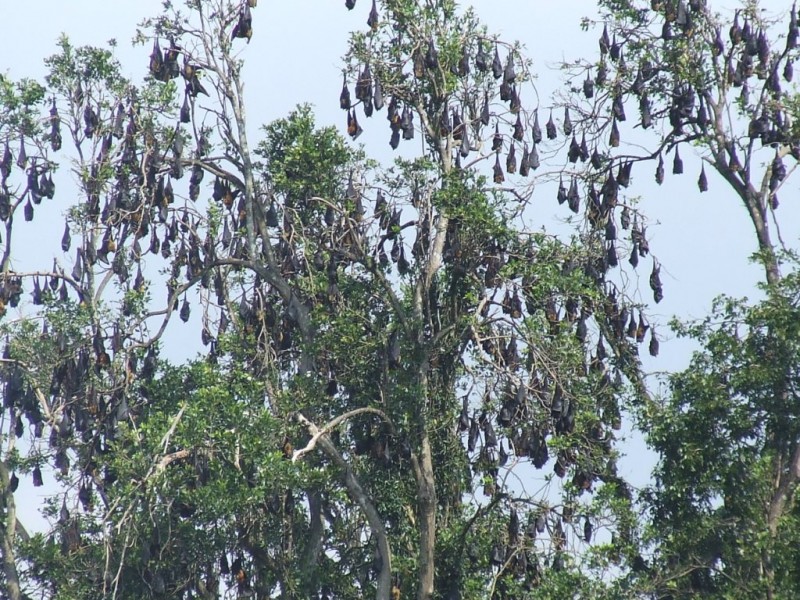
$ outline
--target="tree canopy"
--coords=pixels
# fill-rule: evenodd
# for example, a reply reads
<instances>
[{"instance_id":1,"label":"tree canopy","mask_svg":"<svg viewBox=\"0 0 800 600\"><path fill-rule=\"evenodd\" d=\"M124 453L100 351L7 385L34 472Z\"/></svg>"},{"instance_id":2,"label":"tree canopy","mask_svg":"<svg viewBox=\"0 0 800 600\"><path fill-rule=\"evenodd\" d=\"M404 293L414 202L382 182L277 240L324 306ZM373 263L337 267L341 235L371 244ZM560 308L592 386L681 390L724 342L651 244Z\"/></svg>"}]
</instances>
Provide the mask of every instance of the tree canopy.
<instances>
[{"instance_id":1,"label":"tree canopy","mask_svg":"<svg viewBox=\"0 0 800 600\"><path fill-rule=\"evenodd\" d=\"M568 85L553 100L540 98L523 46L490 33L472 10L451 0L346 0L344 9L364 12L364 28L350 34L338 97L343 127L321 126L303 97L290 115L259 127L249 121L244 65L259 62L246 51L271 7L256 0L186 0L139 24L135 38L146 77L131 81L108 48L77 46L63 36L43 81L0 79L0 219L3 223L0 322L4 341L0 484L3 587L9 598L461 598L793 597L797 590L794 493L800 468L795 412L797 278L794 252L779 236L777 197L800 155L796 96L789 90L799 31L794 8L772 19L752 1L735 12L730 27L705 1L598 2L599 15L582 23L599 35L598 53L563 65ZM660 394L639 353L657 357L661 341L648 314L666 293L631 173L653 163L658 185L665 182L665 155L678 176L691 149L700 155L698 194L707 191L712 170L750 216L764 273L763 302L721 299L704 322L672 324L700 347L687 370L669 375ZM62 193L70 199L52 264L28 265L20 255L19 219L37 223ZM630 422L660 458L650 485L638 491L618 472L623 418ZM53 488L42 510L49 527L29 532L17 518L20 478ZM566 219L557 227L530 226L530 216L545 193ZM171 360L163 337L179 329L199 356L182 364ZM388 165L359 137L366 128L381 129L398 157ZM55 190L55 170L71 169L70 191ZM627 104L640 109L636 125L626 116ZM636 270L646 270L644 291L636 288Z\"/></svg>"}]
</instances>

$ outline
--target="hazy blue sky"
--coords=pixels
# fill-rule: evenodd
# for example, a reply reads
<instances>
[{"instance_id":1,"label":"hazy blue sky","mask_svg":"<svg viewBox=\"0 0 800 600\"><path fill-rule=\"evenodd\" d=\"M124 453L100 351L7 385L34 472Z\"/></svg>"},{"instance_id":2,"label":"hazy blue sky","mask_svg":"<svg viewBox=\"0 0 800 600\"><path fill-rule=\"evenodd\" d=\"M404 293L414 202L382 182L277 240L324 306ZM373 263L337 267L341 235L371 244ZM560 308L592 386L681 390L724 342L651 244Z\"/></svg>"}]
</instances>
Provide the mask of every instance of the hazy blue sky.
<instances>
[{"instance_id":1,"label":"hazy blue sky","mask_svg":"<svg viewBox=\"0 0 800 600\"><path fill-rule=\"evenodd\" d=\"M762 273L746 261L755 248L755 239L744 209L728 191L721 180L709 171L710 193L699 195L696 184L700 161L682 149L687 174L679 177L669 175L661 188L652 183L654 166L635 167L632 193L643 196L642 209L652 222L648 229L652 247L664 269L665 300L650 309L652 316L663 323L673 315L702 317L708 310L712 299L720 293L752 296ZM344 114L338 107L342 62L348 31L364 28L370 1L358 0L356 10L346 11L343 0L262 0L254 11L254 33L252 43L244 47L249 117L252 123L263 123L286 115L298 102L313 102L320 123L344 127ZM138 20L159 13L160 0L38 0L31 2L3 0L0 23L0 71L14 78L44 76L43 58L54 51L54 41L65 31L76 45L90 44L101 45L113 37L118 43L116 54L134 80L145 75L150 47L129 47ZM478 0L473 3L491 31L508 40L520 39L533 59L541 108L549 108L551 92L564 85L561 73L554 68L559 61L596 56L598 31L582 32L579 26L580 18L592 14L594 3L587 0ZM796 182L784 187L778 212L787 244L796 246L800 223ZM361 139L369 154L386 161L392 160L383 115L361 122L366 131ZM687 345L668 340L661 343L662 358L645 364L654 371L681 368L689 358ZM545 187L534 195L533 209L545 215L560 215L553 191ZM627 472L646 471L648 462L641 462L642 445L640 440L630 447L634 458L624 462ZM651 263L648 258L639 265L638 278L644 301L652 300L647 283ZM41 246L41 220L28 228L32 253ZM63 226L59 213L52 219L54 249ZM775 0L763 4L771 10L787 10L792 2ZM192 345L183 344L183 353L174 347L175 357L193 356ZM762 161L772 160L770 151L764 151ZM669 332L663 324L659 329L663 337ZM58 194L53 203L65 202ZM23 514L33 505L23 506Z\"/></svg>"}]
</instances>

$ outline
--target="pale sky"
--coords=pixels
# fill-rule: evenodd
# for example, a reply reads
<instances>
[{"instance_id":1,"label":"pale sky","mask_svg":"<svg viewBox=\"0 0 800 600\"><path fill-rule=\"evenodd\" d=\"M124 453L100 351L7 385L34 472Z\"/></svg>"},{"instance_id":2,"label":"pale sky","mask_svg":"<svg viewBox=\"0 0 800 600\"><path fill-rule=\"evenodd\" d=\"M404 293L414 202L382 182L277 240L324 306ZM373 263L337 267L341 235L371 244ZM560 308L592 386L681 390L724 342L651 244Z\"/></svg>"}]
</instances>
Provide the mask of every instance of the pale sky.
<instances>
[{"instance_id":1,"label":"pale sky","mask_svg":"<svg viewBox=\"0 0 800 600\"><path fill-rule=\"evenodd\" d=\"M665 299L649 309L653 321L660 321L661 357L655 362L646 357L646 367L653 370L676 370L688 362L689 346L667 339L666 321L674 315L701 317L708 312L713 298L722 293L755 297L754 284L761 279L761 270L746 261L755 248L755 238L745 210L716 175L708 170L710 191L700 196L696 183L700 162L682 147L686 175L670 176L660 188L653 181L654 165L636 166L630 193L643 196L641 208L651 221L648 230L652 249L662 265ZM262 0L254 11L254 37L244 50L250 123L264 123L286 115L296 104L308 101L315 106L319 124L335 124L344 132L344 114L338 107L342 60L349 30L364 30L370 2L359 0L356 9L347 12L343 0ZM133 79L146 75L150 46L131 48L129 42L141 17L158 14L160 0L37 0L30 2L2 0L0 27L0 71L14 78L44 76L43 58L55 51L54 43L61 32L67 32L75 45L102 44L114 37L118 43L116 54ZM556 62L596 56L599 31L581 32L579 18L593 14L594 3L587 0L474 0L473 4L492 32L507 40L520 39L534 63L541 106L549 108L551 92L563 85L561 73L554 69ZM796 180L784 186L778 216L782 221L783 239L795 248L800 230L800 210ZM362 122L366 133L361 137L368 154L388 164L392 156L382 115ZM37 218L27 229L31 241L30 256L35 256L41 239L52 239L55 250L64 224L59 211L52 216L53 234L42 234L42 220ZM642 459L642 441L633 441L622 469L640 480L650 465ZM561 216L553 191L544 188L534 196L534 209ZM647 258L638 267L638 284L645 302L653 300L647 282L651 263ZM788 10L791 1L773 0L763 3L771 10ZM191 358L196 350L178 351L177 346L171 349L176 359ZM763 161L772 160L770 151L763 152ZM67 202L57 193L54 204ZM31 506L22 506L24 516Z\"/></svg>"}]
</instances>

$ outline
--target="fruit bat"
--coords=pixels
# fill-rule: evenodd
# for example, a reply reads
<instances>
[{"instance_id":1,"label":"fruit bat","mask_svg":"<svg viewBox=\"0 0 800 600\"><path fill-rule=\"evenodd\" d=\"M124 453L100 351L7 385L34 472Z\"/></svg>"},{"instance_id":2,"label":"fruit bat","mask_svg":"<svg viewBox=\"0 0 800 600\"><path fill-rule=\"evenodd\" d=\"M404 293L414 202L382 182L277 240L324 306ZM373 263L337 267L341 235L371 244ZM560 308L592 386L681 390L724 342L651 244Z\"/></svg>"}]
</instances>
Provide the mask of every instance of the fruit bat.
<instances>
[{"instance_id":1,"label":"fruit bat","mask_svg":"<svg viewBox=\"0 0 800 600\"><path fill-rule=\"evenodd\" d=\"M189 301L184 297L183 302L179 315L182 321L185 323L188 321L191 314L192 309L189 305Z\"/></svg>"},{"instance_id":2,"label":"fruit bat","mask_svg":"<svg viewBox=\"0 0 800 600\"><path fill-rule=\"evenodd\" d=\"M498 460L498 467L504 467L507 463L509 456L504 447L502 440L501 440L499 445Z\"/></svg>"},{"instance_id":3,"label":"fruit bat","mask_svg":"<svg viewBox=\"0 0 800 600\"><path fill-rule=\"evenodd\" d=\"M606 207L611 208L616 206L618 195L619 187L611 169L609 169L607 173L607 177L600 192L603 194L603 200Z\"/></svg>"},{"instance_id":4,"label":"fruit bat","mask_svg":"<svg viewBox=\"0 0 800 600\"><path fill-rule=\"evenodd\" d=\"M712 54L715 56L721 55L724 51L724 45L721 34L721 30L718 26L715 29L715 35L711 47Z\"/></svg>"},{"instance_id":5,"label":"fruit bat","mask_svg":"<svg viewBox=\"0 0 800 600\"><path fill-rule=\"evenodd\" d=\"M660 278L660 267L654 259L652 270L649 279L649 284L654 294L654 299L657 304L663 298L663 290Z\"/></svg>"},{"instance_id":6,"label":"fruit bat","mask_svg":"<svg viewBox=\"0 0 800 600\"><path fill-rule=\"evenodd\" d=\"M124 128L123 130L125 113L123 105L121 103L117 105L113 123L112 130L113 136L119 139L123 137L124 133Z\"/></svg>"},{"instance_id":7,"label":"fruit bat","mask_svg":"<svg viewBox=\"0 0 800 600\"><path fill-rule=\"evenodd\" d=\"M347 10L351 10L355 7L356 1L357 0L345 0L345 6L349 9Z\"/></svg>"},{"instance_id":8,"label":"fruit bat","mask_svg":"<svg viewBox=\"0 0 800 600\"><path fill-rule=\"evenodd\" d=\"M42 473L39 465L36 465L32 472L32 479L34 487L42 487L43 485Z\"/></svg>"},{"instance_id":9,"label":"fruit bat","mask_svg":"<svg viewBox=\"0 0 800 600\"><path fill-rule=\"evenodd\" d=\"M503 357L507 366L513 370L517 368L519 364L519 357L516 337L513 333L508 344L504 349Z\"/></svg>"},{"instance_id":10,"label":"fruit bat","mask_svg":"<svg viewBox=\"0 0 800 600\"><path fill-rule=\"evenodd\" d=\"M511 85L511 98L509 106L509 110L511 111L511 114L518 115L520 110L522 107L522 100L520 100L519 93L516 85Z\"/></svg>"},{"instance_id":11,"label":"fruit bat","mask_svg":"<svg viewBox=\"0 0 800 600\"><path fill-rule=\"evenodd\" d=\"M513 83L516 78L516 74L513 59L513 53L509 52L504 70L503 71L503 82L509 84Z\"/></svg>"},{"instance_id":12,"label":"fruit bat","mask_svg":"<svg viewBox=\"0 0 800 600\"><path fill-rule=\"evenodd\" d=\"M29 198L25 205L23 210L24 216L25 221L29 222L33 220L34 214L34 208L32 203L30 197Z\"/></svg>"},{"instance_id":13,"label":"fruit bat","mask_svg":"<svg viewBox=\"0 0 800 600\"><path fill-rule=\"evenodd\" d=\"M626 207L622 209L622 213L619 217L619 223L623 229L628 229L631 225L631 213L630 209L626 205Z\"/></svg>"},{"instance_id":14,"label":"fruit bat","mask_svg":"<svg viewBox=\"0 0 800 600\"><path fill-rule=\"evenodd\" d=\"M609 56L612 61L617 61L620 57L621 47L618 43L616 39L616 32L613 36L612 42L608 49L609 51Z\"/></svg>"},{"instance_id":15,"label":"fruit bat","mask_svg":"<svg viewBox=\"0 0 800 600\"><path fill-rule=\"evenodd\" d=\"M598 42L601 56L607 54L610 48L610 41L607 26L605 23L603 30Z\"/></svg>"},{"instance_id":16,"label":"fruit bat","mask_svg":"<svg viewBox=\"0 0 800 600\"><path fill-rule=\"evenodd\" d=\"M624 109L624 105L622 100L622 96L621 92L617 91L614 96L612 103L612 113L617 120L621 122L625 121L626 117Z\"/></svg>"},{"instance_id":17,"label":"fruit bat","mask_svg":"<svg viewBox=\"0 0 800 600\"><path fill-rule=\"evenodd\" d=\"M73 98L75 104L79 106L83 103L84 97L84 93L80 79L78 79L77 83L72 95L72 100Z\"/></svg>"},{"instance_id":18,"label":"fruit bat","mask_svg":"<svg viewBox=\"0 0 800 600\"><path fill-rule=\"evenodd\" d=\"M371 104L372 100L372 74L369 65L365 65L357 80L355 88L355 97L366 104Z\"/></svg>"},{"instance_id":19,"label":"fruit bat","mask_svg":"<svg viewBox=\"0 0 800 600\"><path fill-rule=\"evenodd\" d=\"M407 260L405 254L404 246L401 243L400 248L400 255L397 262L398 269L398 273L402 276L407 274L410 270L410 265Z\"/></svg>"},{"instance_id":20,"label":"fruit bat","mask_svg":"<svg viewBox=\"0 0 800 600\"><path fill-rule=\"evenodd\" d=\"M157 37L154 41L152 51L150 56L149 69L151 74L155 79L160 80L162 79L163 67L163 56Z\"/></svg>"},{"instance_id":21,"label":"fruit bat","mask_svg":"<svg viewBox=\"0 0 800 600\"><path fill-rule=\"evenodd\" d=\"M492 140L492 151L499 153L502 149L503 143L503 137L499 131L499 125L500 124L496 123L495 130Z\"/></svg>"},{"instance_id":22,"label":"fruit bat","mask_svg":"<svg viewBox=\"0 0 800 600\"><path fill-rule=\"evenodd\" d=\"M497 446L497 438L494 430L489 419L488 418L484 418L482 425L484 436L485 443L485 447L489 448L493 448Z\"/></svg>"},{"instance_id":23,"label":"fruit bat","mask_svg":"<svg viewBox=\"0 0 800 600\"><path fill-rule=\"evenodd\" d=\"M25 145L24 137L20 135L20 144L16 162L17 166L21 169L25 169L28 163Z\"/></svg>"},{"instance_id":24,"label":"fruit bat","mask_svg":"<svg viewBox=\"0 0 800 600\"><path fill-rule=\"evenodd\" d=\"M586 141L585 132L582 135L581 142L579 146L579 157L582 162L586 162L590 157L588 149L588 146Z\"/></svg>"},{"instance_id":25,"label":"fruit bat","mask_svg":"<svg viewBox=\"0 0 800 600\"><path fill-rule=\"evenodd\" d=\"M180 110L180 123L189 123L191 120L191 113L189 101L190 94L188 88L184 94L184 100L182 106Z\"/></svg>"},{"instance_id":26,"label":"fruit bat","mask_svg":"<svg viewBox=\"0 0 800 600\"><path fill-rule=\"evenodd\" d=\"M401 352L399 338L399 333L397 329L394 329L390 335L387 344L387 359L389 368L394 369L401 367Z\"/></svg>"},{"instance_id":27,"label":"fruit bat","mask_svg":"<svg viewBox=\"0 0 800 600\"><path fill-rule=\"evenodd\" d=\"M683 174L683 162L679 154L679 146L675 146L675 153L673 162L673 166L672 170L673 174Z\"/></svg>"},{"instance_id":28,"label":"fruit bat","mask_svg":"<svg viewBox=\"0 0 800 600\"><path fill-rule=\"evenodd\" d=\"M379 79L376 76L374 86L374 91L372 95L373 106L376 111L380 111L384 105L384 98L382 86Z\"/></svg>"},{"instance_id":29,"label":"fruit bat","mask_svg":"<svg viewBox=\"0 0 800 600\"><path fill-rule=\"evenodd\" d=\"M532 137L534 144L539 144L542 140L542 133L539 121L538 113L538 109L534 109L534 123L532 129Z\"/></svg>"},{"instance_id":30,"label":"fruit bat","mask_svg":"<svg viewBox=\"0 0 800 600\"><path fill-rule=\"evenodd\" d=\"M200 67L192 64L189 60L188 56L184 54L182 74L187 83L186 87L187 93L193 97L195 97L200 94L208 95L208 93L200 82L199 77Z\"/></svg>"},{"instance_id":31,"label":"fruit bat","mask_svg":"<svg viewBox=\"0 0 800 600\"><path fill-rule=\"evenodd\" d=\"M739 24L739 10L736 9L733 22L729 30L729 36L732 44L735 45L742 41L742 30Z\"/></svg>"},{"instance_id":32,"label":"fruit bat","mask_svg":"<svg viewBox=\"0 0 800 600\"><path fill-rule=\"evenodd\" d=\"M630 177L629 173L626 168L627 164L633 164L631 163L620 163L616 179L619 186L627 188L630 182Z\"/></svg>"},{"instance_id":33,"label":"fruit bat","mask_svg":"<svg viewBox=\"0 0 800 600\"><path fill-rule=\"evenodd\" d=\"M508 101L511 99L512 87L509 83L502 82L499 89L499 94L501 101Z\"/></svg>"},{"instance_id":34,"label":"fruit bat","mask_svg":"<svg viewBox=\"0 0 800 600\"><path fill-rule=\"evenodd\" d=\"M639 261L639 252L638 243L633 243L631 253L629 258L629 262L634 269L637 268Z\"/></svg>"},{"instance_id":35,"label":"fruit bat","mask_svg":"<svg viewBox=\"0 0 800 600\"><path fill-rule=\"evenodd\" d=\"M616 267L618 264L618 259L614 240L608 243L606 252L606 256L607 264L611 267Z\"/></svg>"},{"instance_id":36,"label":"fruit bat","mask_svg":"<svg viewBox=\"0 0 800 600\"><path fill-rule=\"evenodd\" d=\"M424 58L420 50L418 48L414 50L412 57L413 63L413 73L416 78L421 78L424 76L425 64Z\"/></svg>"},{"instance_id":37,"label":"fruit bat","mask_svg":"<svg viewBox=\"0 0 800 600\"><path fill-rule=\"evenodd\" d=\"M462 48L461 56L457 65L456 70L456 74L460 77L464 77L468 75L470 71L469 58L469 52L468 48L465 44Z\"/></svg>"},{"instance_id":38,"label":"fruit bat","mask_svg":"<svg viewBox=\"0 0 800 600\"><path fill-rule=\"evenodd\" d=\"M594 96L594 82L591 77L590 72L587 71L587 76L583 83L583 91L585 98L590 99Z\"/></svg>"},{"instance_id":39,"label":"fruit bat","mask_svg":"<svg viewBox=\"0 0 800 600\"><path fill-rule=\"evenodd\" d=\"M92 106L88 104L84 110L83 116L85 125L84 132L87 138L91 139L93 136L99 124L99 120L97 115Z\"/></svg>"},{"instance_id":40,"label":"fruit bat","mask_svg":"<svg viewBox=\"0 0 800 600\"><path fill-rule=\"evenodd\" d=\"M55 102L55 98L53 98L50 113L51 131L49 137L52 150L57 152L61 147L62 143L62 139L60 131L60 122L61 122Z\"/></svg>"},{"instance_id":41,"label":"fruit bat","mask_svg":"<svg viewBox=\"0 0 800 600\"><path fill-rule=\"evenodd\" d=\"M649 344L649 354L653 357L657 357L659 352L659 342L656 336L654 329L651 329L651 336Z\"/></svg>"},{"instance_id":42,"label":"fruit bat","mask_svg":"<svg viewBox=\"0 0 800 600\"><path fill-rule=\"evenodd\" d=\"M64 252L68 252L71 246L71 236L69 226L70 225L66 224L64 233L61 240L61 247Z\"/></svg>"},{"instance_id":43,"label":"fruit bat","mask_svg":"<svg viewBox=\"0 0 800 600\"><path fill-rule=\"evenodd\" d=\"M479 40L477 43L477 51L475 59L475 64L476 68L479 72L483 73L487 72L489 68L488 63L488 56L485 49L484 44Z\"/></svg>"},{"instance_id":44,"label":"fruit bat","mask_svg":"<svg viewBox=\"0 0 800 600\"><path fill-rule=\"evenodd\" d=\"M458 427L459 431L466 431L470 426L470 420L468 412L468 396L464 396L462 399L462 409L459 416L458 423Z\"/></svg>"},{"instance_id":45,"label":"fruit bat","mask_svg":"<svg viewBox=\"0 0 800 600\"><path fill-rule=\"evenodd\" d=\"M642 312L640 310L638 322L636 326L635 332L635 336L637 343L642 343L645 337L646 333L649 328L649 325L645 323Z\"/></svg>"},{"instance_id":46,"label":"fruit bat","mask_svg":"<svg viewBox=\"0 0 800 600\"><path fill-rule=\"evenodd\" d=\"M414 134L413 115L409 106L407 104L403 110L400 120L400 124L402 131L404 140L410 140L414 138Z\"/></svg>"},{"instance_id":47,"label":"fruit bat","mask_svg":"<svg viewBox=\"0 0 800 600\"><path fill-rule=\"evenodd\" d=\"M571 135L573 130L573 126L571 121L568 107L565 107L564 112L564 119L563 126L564 134L567 136Z\"/></svg>"},{"instance_id":48,"label":"fruit bat","mask_svg":"<svg viewBox=\"0 0 800 600\"><path fill-rule=\"evenodd\" d=\"M531 150L529 161L530 166L532 170L536 170L540 165L540 160L538 152L536 145L534 145Z\"/></svg>"},{"instance_id":49,"label":"fruit bat","mask_svg":"<svg viewBox=\"0 0 800 600\"><path fill-rule=\"evenodd\" d=\"M701 168L701 172L698 179L698 187L700 192L704 192L708 191L708 183L706 174L704 168L704 164Z\"/></svg>"},{"instance_id":50,"label":"fruit bat","mask_svg":"<svg viewBox=\"0 0 800 600\"><path fill-rule=\"evenodd\" d=\"M493 170L493 179L494 183L499 184L503 183L505 180L503 170L499 161L499 152L496 155L496 161Z\"/></svg>"},{"instance_id":51,"label":"fruit bat","mask_svg":"<svg viewBox=\"0 0 800 600\"><path fill-rule=\"evenodd\" d=\"M172 204L174 201L174 193L170 178L167 177L163 192L164 200L167 204Z\"/></svg>"},{"instance_id":52,"label":"fruit bat","mask_svg":"<svg viewBox=\"0 0 800 600\"><path fill-rule=\"evenodd\" d=\"M463 139L465 130L465 126L460 114L453 108L452 121L452 126L453 136L454 140L459 141Z\"/></svg>"},{"instance_id":53,"label":"fruit bat","mask_svg":"<svg viewBox=\"0 0 800 600\"><path fill-rule=\"evenodd\" d=\"M450 121L450 117L449 112L445 106L445 108L440 116L439 125L440 135L443 137L447 137L452 131L452 125Z\"/></svg>"},{"instance_id":54,"label":"fruit bat","mask_svg":"<svg viewBox=\"0 0 800 600\"><path fill-rule=\"evenodd\" d=\"M530 153L526 142L523 148L523 154L520 163L519 174L524 177L528 177L530 172Z\"/></svg>"},{"instance_id":55,"label":"fruit bat","mask_svg":"<svg viewBox=\"0 0 800 600\"><path fill-rule=\"evenodd\" d=\"M620 135L618 127L616 118L612 118L612 125L609 140L609 145L612 147L618 147L620 144Z\"/></svg>"},{"instance_id":56,"label":"fruit bat","mask_svg":"<svg viewBox=\"0 0 800 600\"><path fill-rule=\"evenodd\" d=\"M546 132L548 140L553 140L557 138L557 133L555 124L553 120L552 109L551 109L549 118L546 124Z\"/></svg>"},{"instance_id":57,"label":"fruit bat","mask_svg":"<svg viewBox=\"0 0 800 600\"><path fill-rule=\"evenodd\" d=\"M92 494L91 487L85 483L82 483L79 489L78 496L79 501L80 501L84 511L88 512L91 510L93 502L92 501Z\"/></svg>"},{"instance_id":58,"label":"fruit bat","mask_svg":"<svg viewBox=\"0 0 800 600\"><path fill-rule=\"evenodd\" d=\"M395 264L399 260L401 251L401 245L399 242L398 238L395 237L392 246L390 253L391 259Z\"/></svg>"},{"instance_id":59,"label":"fruit bat","mask_svg":"<svg viewBox=\"0 0 800 600\"><path fill-rule=\"evenodd\" d=\"M8 141L6 141L4 146L4 150L3 154L2 161L0 161L0 174L4 180L10 175L12 165L13 157L8 144Z\"/></svg>"},{"instance_id":60,"label":"fruit bat","mask_svg":"<svg viewBox=\"0 0 800 600\"><path fill-rule=\"evenodd\" d=\"M424 66L430 70L434 70L438 68L439 64L438 57L438 52L434 44L433 39L429 39L427 48L424 59Z\"/></svg>"},{"instance_id":61,"label":"fruit bat","mask_svg":"<svg viewBox=\"0 0 800 600\"><path fill-rule=\"evenodd\" d=\"M572 163L576 163L580 156L580 146L577 141L576 137L573 134L568 151L568 160Z\"/></svg>"},{"instance_id":62,"label":"fruit bat","mask_svg":"<svg viewBox=\"0 0 800 600\"><path fill-rule=\"evenodd\" d=\"M588 516L584 520L583 534L583 538L586 543L590 543L592 536L593 532L593 528L592 523Z\"/></svg>"},{"instance_id":63,"label":"fruit bat","mask_svg":"<svg viewBox=\"0 0 800 600\"><path fill-rule=\"evenodd\" d=\"M517 163L515 149L515 145L512 141L507 157L506 162L506 171L510 174L515 174L517 167Z\"/></svg>"},{"instance_id":64,"label":"fruit bat","mask_svg":"<svg viewBox=\"0 0 800 600\"><path fill-rule=\"evenodd\" d=\"M655 180L657 184L661 185L664 180L664 172L665 174L663 157L659 154L659 159L657 167L655 174Z\"/></svg>"},{"instance_id":65,"label":"fruit bat","mask_svg":"<svg viewBox=\"0 0 800 600\"><path fill-rule=\"evenodd\" d=\"M587 217L592 225L595 227L599 227L602 219L602 206L597 191L594 186L594 184L590 182L589 186L589 190L587 194Z\"/></svg>"},{"instance_id":66,"label":"fruit bat","mask_svg":"<svg viewBox=\"0 0 800 600\"><path fill-rule=\"evenodd\" d=\"M597 86L602 87L606 83L607 79L607 69L605 61L601 60L599 66L598 64L598 69L597 74L595 78L595 82Z\"/></svg>"},{"instance_id":67,"label":"fruit bat","mask_svg":"<svg viewBox=\"0 0 800 600\"><path fill-rule=\"evenodd\" d=\"M468 131L466 127L462 127L463 135L461 136L460 155L461 157L465 158L469 155L470 149L470 144L469 140Z\"/></svg>"},{"instance_id":68,"label":"fruit bat","mask_svg":"<svg viewBox=\"0 0 800 600\"><path fill-rule=\"evenodd\" d=\"M477 422L474 417L470 419L468 437L468 441L467 448L470 453L474 451L475 449L479 434L479 426Z\"/></svg>"},{"instance_id":69,"label":"fruit bat","mask_svg":"<svg viewBox=\"0 0 800 600\"><path fill-rule=\"evenodd\" d=\"M631 312L630 318L628 323L626 332L626 336L630 338L635 338L637 330L637 325L635 317L633 312Z\"/></svg>"},{"instance_id":70,"label":"fruit bat","mask_svg":"<svg viewBox=\"0 0 800 600\"><path fill-rule=\"evenodd\" d=\"M375 0L372 0L372 8L369 12L369 17L367 17L367 26L374 31L378 31L378 9L375 4Z\"/></svg>"},{"instance_id":71,"label":"fruit bat","mask_svg":"<svg viewBox=\"0 0 800 600\"><path fill-rule=\"evenodd\" d=\"M491 67L492 72L494 79L499 79L503 74L504 69L499 55L499 48L497 44L495 46L495 51Z\"/></svg>"},{"instance_id":72,"label":"fruit bat","mask_svg":"<svg viewBox=\"0 0 800 600\"><path fill-rule=\"evenodd\" d=\"M182 50L171 41L170 47L163 53L163 63L162 70L164 77L163 81L165 81L176 78L180 73L180 68L178 65L177 58L181 51Z\"/></svg>"},{"instance_id":73,"label":"fruit bat","mask_svg":"<svg viewBox=\"0 0 800 600\"><path fill-rule=\"evenodd\" d=\"M577 186L576 178L573 176L567 196L568 204L569 207L572 212L577 214L579 210L580 206L580 198Z\"/></svg>"},{"instance_id":74,"label":"fruit bat","mask_svg":"<svg viewBox=\"0 0 800 600\"><path fill-rule=\"evenodd\" d=\"M563 181L563 177L560 176L558 189L557 194L557 200L559 204L563 204L567 199L567 189L564 185Z\"/></svg>"},{"instance_id":75,"label":"fruit bat","mask_svg":"<svg viewBox=\"0 0 800 600\"><path fill-rule=\"evenodd\" d=\"M347 128L348 135L354 140L358 138L363 131L357 120L356 114L354 110L348 111Z\"/></svg>"},{"instance_id":76,"label":"fruit bat","mask_svg":"<svg viewBox=\"0 0 800 600\"><path fill-rule=\"evenodd\" d=\"M580 318L578 322L576 329L576 337L581 343L585 342L588 334L588 330L585 318Z\"/></svg>"},{"instance_id":77,"label":"fruit bat","mask_svg":"<svg viewBox=\"0 0 800 600\"><path fill-rule=\"evenodd\" d=\"M790 13L789 25L786 44L787 50L792 50L798 46L798 38L800 38L800 27L798 27L798 21L796 7L795 3L793 3Z\"/></svg>"},{"instance_id":78,"label":"fruit bat","mask_svg":"<svg viewBox=\"0 0 800 600\"><path fill-rule=\"evenodd\" d=\"M81 258L82 254L80 249L80 247L76 253L76 258L74 266L71 275L74 280L79 281L82 279L83 272L82 267L82 262Z\"/></svg>"},{"instance_id":79,"label":"fruit bat","mask_svg":"<svg viewBox=\"0 0 800 600\"><path fill-rule=\"evenodd\" d=\"M249 4L244 4L241 9L238 20L231 34L231 40L236 38L247 39L249 43L253 33L252 28L252 17Z\"/></svg>"},{"instance_id":80,"label":"fruit bat","mask_svg":"<svg viewBox=\"0 0 800 600\"><path fill-rule=\"evenodd\" d=\"M514 125L513 138L518 141L522 141L524 136L524 127L522 123L520 115L518 114Z\"/></svg>"}]
</instances>

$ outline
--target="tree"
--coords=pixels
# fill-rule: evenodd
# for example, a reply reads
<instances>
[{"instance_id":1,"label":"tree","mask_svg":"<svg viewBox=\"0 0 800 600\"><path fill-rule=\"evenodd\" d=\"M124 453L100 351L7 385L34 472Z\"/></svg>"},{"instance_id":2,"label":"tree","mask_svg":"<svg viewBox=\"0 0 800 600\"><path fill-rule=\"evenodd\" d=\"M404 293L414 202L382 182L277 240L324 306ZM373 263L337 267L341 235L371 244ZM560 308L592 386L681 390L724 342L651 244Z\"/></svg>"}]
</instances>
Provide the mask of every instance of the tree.
<instances>
[{"instance_id":1,"label":"tree","mask_svg":"<svg viewBox=\"0 0 800 600\"><path fill-rule=\"evenodd\" d=\"M796 94L782 89L793 79L793 65L797 57L798 24L795 7L771 19L759 2L747 2L726 20L705 1L601 2L603 27L599 41L600 61L583 64L570 74L585 81L567 101L594 139L608 139L607 149L588 176L618 183L630 181L632 168L646 161L656 162L655 178L659 186L665 179L665 155L672 154L672 174L685 171L681 154L693 146L702 159L696 182L700 193L708 191L710 174L716 171L731 197L741 202L751 220L757 243L756 261L763 267L765 301L755 304L720 298L709 319L694 325L675 325L679 334L695 338L703 346L687 370L669 377L669 392L660 405L644 402L639 421L660 456L655 482L642 498L652 514L650 536L652 562L641 564L639 580L659 597L791 597L796 594L796 576L789 566L794 552L784 544L795 533L793 502L800 458L792 399L796 351L791 315L796 311L795 254L773 230L779 231L778 193L785 185L790 171L785 161L800 159ZM631 102L639 107L635 145L621 145L621 129ZM656 303L659 299L659 265L654 262L650 280ZM631 263L635 262L642 232L633 227Z\"/></svg>"},{"instance_id":2,"label":"tree","mask_svg":"<svg viewBox=\"0 0 800 600\"><path fill-rule=\"evenodd\" d=\"M364 32L352 35L340 100L351 139L385 109L391 147L420 136L419 154L381 169L329 128L318 128L307 107L267 126L254 144L247 119L242 57L265 8L248 2L191 1L143 24L138 40L152 46L145 82L126 81L108 50L60 44L45 85L6 85L2 198L7 205L3 297L14 305L26 287L41 310L36 317L3 323L9 339L3 360L8 439L24 438L21 449L11 444L2 461L5 584L12 599L26 593L55 598L137 597L216 597L227 588L258 597L445 597L518 597L537 587L537 596L560 598L577 591L596 598L621 586L590 574L639 558L630 490L615 471L614 429L619 428L622 374L639 382L636 346L649 327L607 274L617 255L595 232L567 239L523 229L521 217L532 189L521 184L538 166L540 149L559 150L557 126L521 104L530 78L519 48L488 36L473 14L449 0L373 2ZM31 220L41 197L53 194L50 180L66 129L79 201L71 208L61 247L76 254L71 267L23 271L14 268L14 215ZM23 540L13 530L13 479L29 473L38 483L47 464L60 488L48 509L54 529ZM209 349L208 357L179 367L159 357L159 342L176 314ZM597 226L617 198L609 186L602 205L588 202L587 220ZM577 174L557 195L575 214L581 211ZM514 479L553 465L542 491L531 491ZM561 131L572 135L567 114Z\"/></svg>"}]
</instances>

